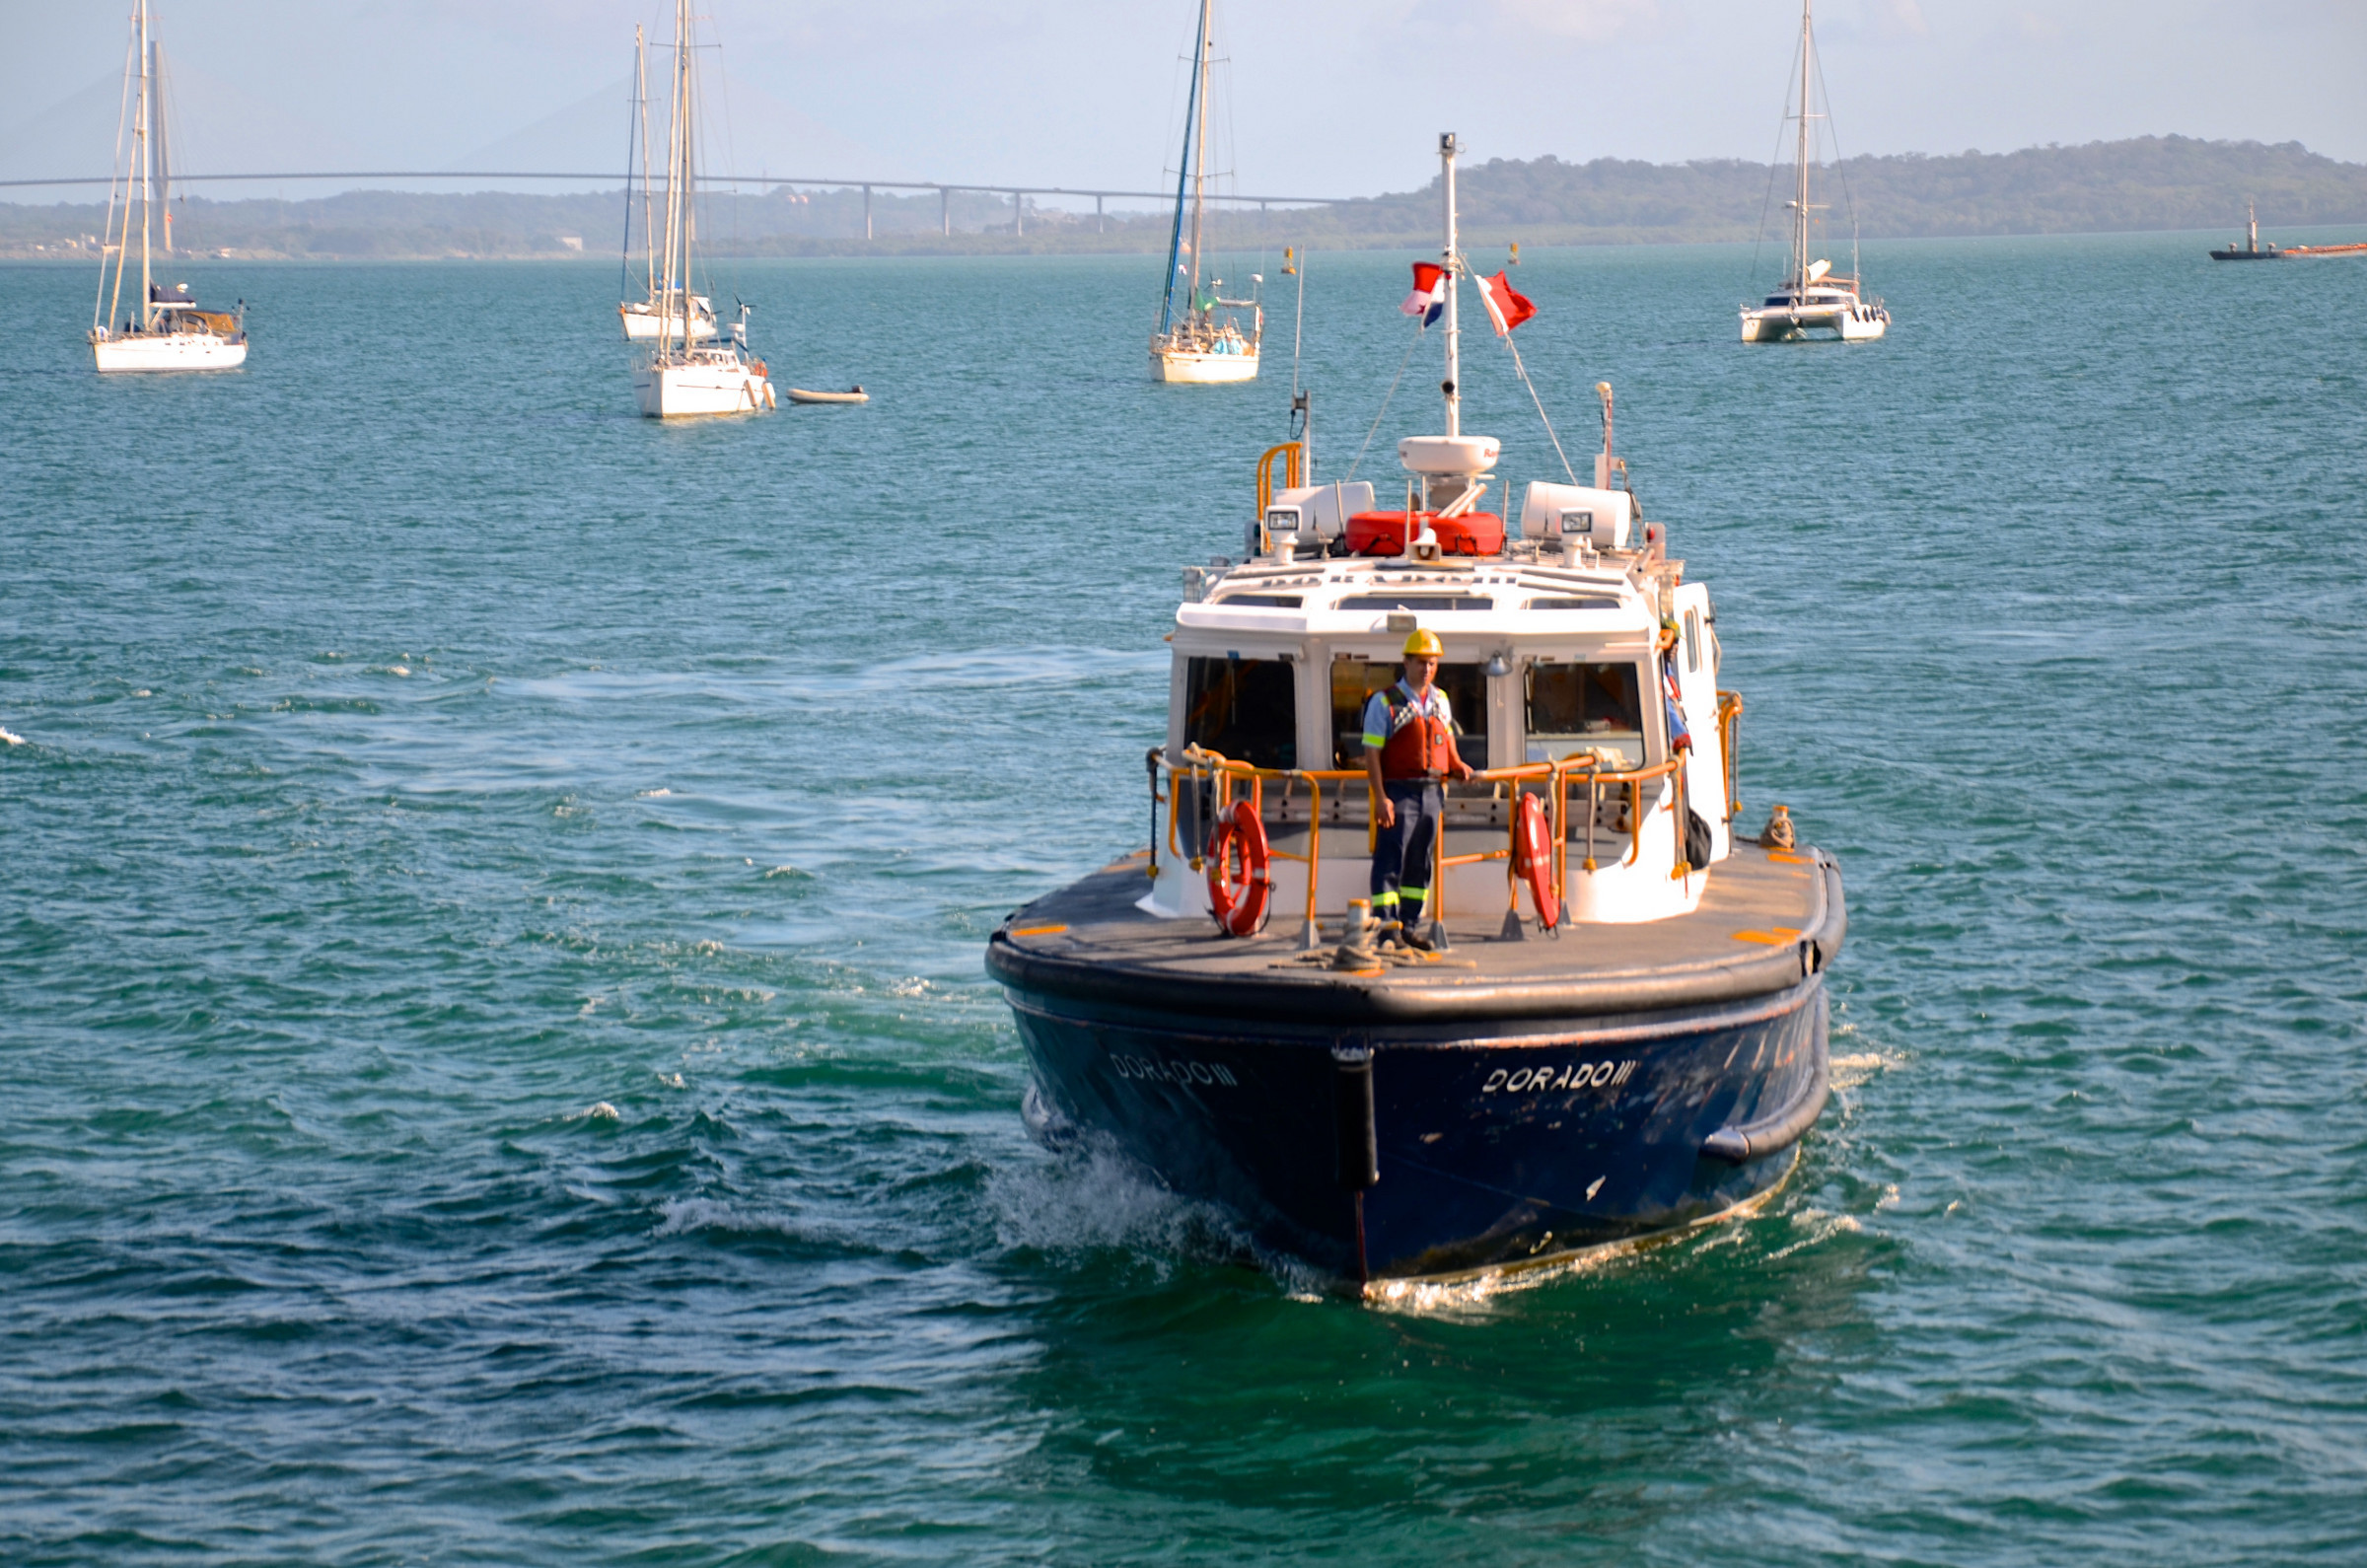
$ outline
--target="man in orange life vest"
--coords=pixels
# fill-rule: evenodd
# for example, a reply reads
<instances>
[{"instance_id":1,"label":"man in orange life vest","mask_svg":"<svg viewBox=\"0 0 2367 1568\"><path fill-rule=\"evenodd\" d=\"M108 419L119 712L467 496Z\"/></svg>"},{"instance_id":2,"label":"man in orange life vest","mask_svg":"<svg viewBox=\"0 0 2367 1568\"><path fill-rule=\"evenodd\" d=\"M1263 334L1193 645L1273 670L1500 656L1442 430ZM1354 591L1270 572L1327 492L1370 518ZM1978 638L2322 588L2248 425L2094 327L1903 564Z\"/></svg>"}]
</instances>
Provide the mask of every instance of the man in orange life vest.
<instances>
[{"instance_id":1,"label":"man in orange life vest","mask_svg":"<svg viewBox=\"0 0 2367 1568\"><path fill-rule=\"evenodd\" d=\"M1428 947L1420 928L1444 804L1443 778L1470 778L1474 771L1459 756L1451 708L1447 696L1433 685L1443 648L1435 633L1416 629L1403 646L1403 679L1369 699L1363 721L1366 769L1376 798L1379 822L1371 873L1373 911L1377 920L1399 920L1401 937L1409 946Z\"/></svg>"}]
</instances>

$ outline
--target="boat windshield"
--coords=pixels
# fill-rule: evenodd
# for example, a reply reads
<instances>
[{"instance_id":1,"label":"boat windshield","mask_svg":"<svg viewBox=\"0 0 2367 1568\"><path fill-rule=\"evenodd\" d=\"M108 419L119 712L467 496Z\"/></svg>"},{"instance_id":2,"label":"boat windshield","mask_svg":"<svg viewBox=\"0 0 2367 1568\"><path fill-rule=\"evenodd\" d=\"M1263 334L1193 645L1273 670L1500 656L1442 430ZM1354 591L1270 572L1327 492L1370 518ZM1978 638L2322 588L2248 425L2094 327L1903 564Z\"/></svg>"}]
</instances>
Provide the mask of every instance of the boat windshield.
<instances>
[{"instance_id":1,"label":"boat windshield","mask_svg":"<svg viewBox=\"0 0 2367 1568\"><path fill-rule=\"evenodd\" d=\"M1360 768L1365 765L1363 716L1369 696L1397 682L1403 675L1399 661L1370 661L1353 657L1340 657L1331 666L1331 715L1334 744L1334 768ZM1447 696L1457 731L1457 752L1474 769L1488 766L1485 680L1480 665L1473 663L1441 663L1434 683Z\"/></svg>"},{"instance_id":2,"label":"boat windshield","mask_svg":"<svg viewBox=\"0 0 2367 1568\"><path fill-rule=\"evenodd\" d=\"M1526 759L1532 761L1554 760L1595 747L1617 753L1624 768L1641 767L1645 756L1638 669L1634 664L1578 663L1570 664L1533 664L1528 668L1526 706Z\"/></svg>"},{"instance_id":3,"label":"boat windshield","mask_svg":"<svg viewBox=\"0 0 2367 1568\"><path fill-rule=\"evenodd\" d=\"M1259 767L1290 768L1298 766L1293 665L1277 659L1191 658L1187 660L1184 741Z\"/></svg>"}]
</instances>

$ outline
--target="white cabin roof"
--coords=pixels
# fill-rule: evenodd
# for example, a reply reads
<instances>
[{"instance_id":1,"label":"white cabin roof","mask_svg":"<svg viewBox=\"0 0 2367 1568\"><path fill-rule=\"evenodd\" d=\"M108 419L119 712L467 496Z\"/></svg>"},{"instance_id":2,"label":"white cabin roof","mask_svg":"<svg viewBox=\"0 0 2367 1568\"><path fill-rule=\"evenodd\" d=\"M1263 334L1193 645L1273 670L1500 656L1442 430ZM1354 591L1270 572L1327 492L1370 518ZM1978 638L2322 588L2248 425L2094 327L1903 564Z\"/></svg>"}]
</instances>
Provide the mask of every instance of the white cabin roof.
<instances>
[{"instance_id":1,"label":"white cabin roof","mask_svg":"<svg viewBox=\"0 0 2367 1568\"><path fill-rule=\"evenodd\" d=\"M1651 635L1659 626L1655 600L1630 574L1639 557L1602 555L1586 566L1498 557L1453 560L1435 565L1410 564L1400 557L1327 558L1281 563L1262 558L1226 569L1208 588L1206 599L1182 605L1176 616L1179 631L1264 632L1281 638L1390 636L1392 616L1410 616L1453 646L1461 639L1525 642L1573 636L1599 640Z\"/></svg>"}]
</instances>

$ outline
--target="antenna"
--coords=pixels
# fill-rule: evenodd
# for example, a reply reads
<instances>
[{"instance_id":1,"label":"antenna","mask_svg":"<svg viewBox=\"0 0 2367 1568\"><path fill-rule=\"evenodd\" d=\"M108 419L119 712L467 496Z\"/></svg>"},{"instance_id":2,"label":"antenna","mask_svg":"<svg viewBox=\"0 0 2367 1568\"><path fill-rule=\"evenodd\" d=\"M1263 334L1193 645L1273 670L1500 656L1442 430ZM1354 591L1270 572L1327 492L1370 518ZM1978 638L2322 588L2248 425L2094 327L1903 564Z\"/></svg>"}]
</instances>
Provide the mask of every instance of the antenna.
<instances>
[{"instance_id":1,"label":"antenna","mask_svg":"<svg viewBox=\"0 0 2367 1568\"><path fill-rule=\"evenodd\" d=\"M1444 132L1439 139L1442 173L1445 239L1442 259L1446 275L1445 323L1445 351L1446 371L1442 386L1446 408L1446 434L1450 437L1460 436L1459 283L1460 254L1458 247L1455 169L1459 147L1456 133Z\"/></svg>"}]
</instances>

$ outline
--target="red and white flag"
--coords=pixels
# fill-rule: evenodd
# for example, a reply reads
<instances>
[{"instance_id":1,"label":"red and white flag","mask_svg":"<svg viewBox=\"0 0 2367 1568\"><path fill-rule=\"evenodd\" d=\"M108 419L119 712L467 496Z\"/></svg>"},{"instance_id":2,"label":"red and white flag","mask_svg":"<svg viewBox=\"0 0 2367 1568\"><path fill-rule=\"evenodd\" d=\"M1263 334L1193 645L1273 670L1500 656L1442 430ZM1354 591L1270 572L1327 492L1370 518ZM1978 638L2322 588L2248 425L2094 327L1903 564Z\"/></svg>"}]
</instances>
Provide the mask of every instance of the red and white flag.
<instances>
[{"instance_id":1,"label":"red and white flag","mask_svg":"<svg viewBox=\"0 0 2367 1568\"><path fill-rule=\"evenodd\" d=\"M1441 265L1427 262L1413 262L1412 267L1414 282L1413 289L1400 304L1400 314L1423 317L1425 325L1434 321L1443 309L1447 284L1447 273Z\"/></svg>"},{"instance_id":2,"label":"red and white flag","mask_svg":"<svg viewBox=\"0 0 2367 1568\"><path fill-rule=\"evenodd\" d=\"M1472 276L1482 303L1499 336L1505 336L1536 315L1537 311L1534 303L1511 288L1505 271L1501 271L1492 278Z\"/></svg>"}]
</instances>

